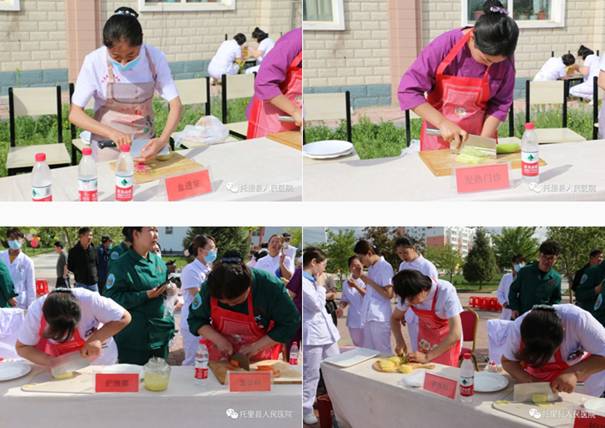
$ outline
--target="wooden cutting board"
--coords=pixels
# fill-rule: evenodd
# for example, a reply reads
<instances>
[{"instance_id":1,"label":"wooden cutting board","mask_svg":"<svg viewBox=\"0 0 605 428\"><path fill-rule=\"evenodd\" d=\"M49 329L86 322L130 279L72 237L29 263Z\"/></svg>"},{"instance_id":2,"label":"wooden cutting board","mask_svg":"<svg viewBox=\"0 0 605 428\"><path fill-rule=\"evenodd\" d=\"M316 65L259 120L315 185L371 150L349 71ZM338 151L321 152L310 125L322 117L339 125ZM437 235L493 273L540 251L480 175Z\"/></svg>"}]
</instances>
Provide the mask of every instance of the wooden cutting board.
<instances>
[{"instance_id":1,"label":"wooden cutting board","mask_svg":"<svg viewBox=\"0 0 605 428\"><path fill-rule=\"evenodd\" d=\"M293 368L288 364L283 361L277 360L265 360L250 364L251 370L255 370L258 365L275 365L281 372L279 377L273 379L273 384L302 384L302 372ZM227 379L228 363L227 361L209 361L209 367L221 385L225 385ZM237 369L242 371L244 369Z\"/></svg>"},{"instance_id":2,"label":"wooden cutting board","mask_svg":"<svg viewBox=\"0 0 605 428\"><path fill-rule=\"evenodd\" d=\"M29 384L21 386L22 391L30 392L53 393L86 394L94 394L94 375L91 369L84 369L76 372L74 377L66 380L54 380L50 372L46 371L34 376Z\"/></svg>"},{"instance_id":3,"label":"wooden cutting board","mask_svg":"<svg viewBox=\"0 0 605 428\"><path fill-rule=\"evenodd\" d=\"M544 426L553 428L568 427L572 426L577 405L573 403L564 401L543 405L538 405L527 403L517 403L513 402L503 403L496 402L492 403L492 408Z\"/></svg>"},{"instance_id":4,"label":"wooden cutting board","mask_svg":"<svg viewBox=\"0 0 605 428\"><path fill-rule=\"evenodd\" d=\"M154 160L148 163L151 169L145 173L135 172L135 184L141 184L158 180L164 177L183 174L196 171L204 168L202 165L192 160L187 158L179 153L171 152L172 154L168 160ZM116 167L116 162L111 162L111 167L114 172Z\"/></svg>"},{"instance_id":5,"label":"wooden cutting board","mask_svg":"<svg viewBox=\"0 0 605 428\"><path fill-rule=\"evenodd\" d=\"M300 151L302 150L302 139L300 131L287 131L283 132L267 135L267 138L280 143L296 149Z\"/></svg>"},{"instance_id":6,"label":"wooden cutting board","mask_svg":"<svg viewBox=\"0 0 605 428\"><path fill-rule=\"evenodd\" d=\"M436 176L449 176L452 172L452 156L448 148L441 150L432 150L419 152L419 156L432 173ZM497 155L497 162L511 162L511 167L514 169L521 169L521 153L519 152L515 153L501 155ZM545 161L541 159L539 164L542 166L546 165Z\"/></svg>"}]
</instances>

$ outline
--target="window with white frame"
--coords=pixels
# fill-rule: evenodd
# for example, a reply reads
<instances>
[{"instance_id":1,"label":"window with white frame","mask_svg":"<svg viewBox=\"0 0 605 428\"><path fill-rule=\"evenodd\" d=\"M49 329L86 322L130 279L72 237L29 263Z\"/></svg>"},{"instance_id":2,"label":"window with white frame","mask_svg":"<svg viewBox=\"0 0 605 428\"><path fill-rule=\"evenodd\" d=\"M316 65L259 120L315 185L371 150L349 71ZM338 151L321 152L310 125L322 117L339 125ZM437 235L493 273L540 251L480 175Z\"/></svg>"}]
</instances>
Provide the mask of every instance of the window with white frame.
<instances>
[{"instance_id":1,"label":"window with white frame","mask_svg":"<svg viewBox=\"0 0 605 428\"><path fill-rule=\"evenodd\" d=\"M19 11L20 9L20 0L0 0L0 11Z\"/></svg>"},{"instance_id":2,"label":"window with white frame","mask_svg":"<svg viewBox=\"0 0 605 428\"><path fill-rule=\"evenodd\" d=\"M143 12L150 11L155 12L209 11L234 10L235 6L236 0L139 0L139 10Z\"/></svg>"},{"instance_id":3,"label":"window with white frame","mask_svg":"<svg viewBox=\"0 0 605 428\"><path fill-rule=\"evenodd\" d=\"M520 28L552 28L565 26L565 0L501 0L505 8L509 11L509 15L513 17ZM462 0L462 26L474 25L474 23L483 13L482 7L485 0Z\"/></svg>"},{"instance_id":4,"label":"window with white frame","mask_svg":"<svg viewBox=\"0 0 605 428\"><path fill-rule=\"evenodd\" d=\"M303 29L314 31L340 31L345 30L344 9L344 0L303 0Z\"/></svg>"},{"instance_id":5,"label":"window with white frame","mask_svg":"<svg viewBox=\"0 0 605 428\"><path fill-rule=\"evenodd\" d=\"M165 234L168 235L172 235L174 230L174 228L172 227L165 227Z\"/></svg>"}]
</instances>

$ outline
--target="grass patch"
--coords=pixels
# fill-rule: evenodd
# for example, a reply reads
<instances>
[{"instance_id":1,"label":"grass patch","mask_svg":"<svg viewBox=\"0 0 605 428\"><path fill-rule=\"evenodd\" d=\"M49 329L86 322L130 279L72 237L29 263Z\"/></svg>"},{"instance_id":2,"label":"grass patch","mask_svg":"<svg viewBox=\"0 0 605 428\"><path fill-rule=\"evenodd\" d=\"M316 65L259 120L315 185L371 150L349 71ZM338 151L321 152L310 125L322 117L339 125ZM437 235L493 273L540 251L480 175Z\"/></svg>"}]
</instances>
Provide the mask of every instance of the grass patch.
<instances>
[{"instance_id":1,"label":"grass patch","mask_svg":"<svg viewBox=\"0 0 605 428\"><path fill-rule=\"evenodd\" d=\"M53 143L57 141L57 132L56 117L52 116L42 116L37 118L23 117L17 118L15 124L17 139L17 145L36 145ZM0 120L0 177L7 175L6 162L9 144L9 120ZM238 99L228 101L229 121L234 122L246 120L245 112L250 99ZM205 114L204 106L184 106L182 116L177 129L179 131L189 124L194 124L199 118ZM168 115L167 103L163 100L155 99L153 103L153 109L155 114L156 134L160 135L164 128ZM63 107L63 138L69 153L71 153L71 143L70 124L68 120L68 106ZM211 103L211 114L221 119L222 111L220 97L214 97Z\"/></svg>"},{"instance_id":2,"label":"grass patch","mask_svg":"<svg viewBox=\"0 0 605 428\"><path fill-rule=\"evenodd\" d=\"M391 122L372 123L368 118L362 117L359 122L353 125L352 129L354 145L357 153L361 159L368 159L398 156L406 146L405 135L405 128L397 127ZM591 141L593 128L592 107L582 106L568 109L568 127L585 138ZM331 139L346 140L346 125L343 120L337 128L331 128L324 125L305 127L305 143ZM561 109L554 109L540 112L532 110L532 119L538 128L558 128L562 126ZM524 130L525 116L524 112L518 112L515 116L515 136L521 138ZM411 124L411 133L412 139L420 139L421 119L412 119ZM508 120L500 125L500 135L508 138Z\"/></svg>"}]
</instances>

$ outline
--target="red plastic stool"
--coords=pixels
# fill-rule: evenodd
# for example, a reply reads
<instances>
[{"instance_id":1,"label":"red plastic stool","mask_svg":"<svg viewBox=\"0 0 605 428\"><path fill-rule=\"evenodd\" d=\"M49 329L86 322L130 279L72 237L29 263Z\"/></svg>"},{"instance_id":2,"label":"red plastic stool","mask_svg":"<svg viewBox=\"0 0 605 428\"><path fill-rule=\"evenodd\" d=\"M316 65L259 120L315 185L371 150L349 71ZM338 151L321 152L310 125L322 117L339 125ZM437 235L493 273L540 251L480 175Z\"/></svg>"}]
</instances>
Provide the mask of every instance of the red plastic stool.
<instances>
[{"instance_id":1,"label":"red plastic stool","mask_svg":"<svg viewBox=\"0 0 605 428\"><path fill-rule=\"evenodd\" d=\"M477 305L477 298L476 296L473 296L469 297L469 305L471 308L475 308Z\"/></svg>"},{"instance_id":2,"label":"red plastic stool","mask_svg":"<svg viewBox=\"0 0 605 428\"><path fill-rule=\"evenodd\" d=\"M48 280L38 279L36 281L36 294L38 297L49 293Z\"/></svg>"},{"instance_id":3,"label":"red plastic stool","mask_svg":"<svg viewBox=\"0 0 605 428\"><path fill-rule=\"evenodd\" d=\"M332 428L332 406L331 401L328 395L324 394L325 395L318 396L316 401L316 405L319 415L319 422L320 428Z\"/></svg>"}]
</instances>

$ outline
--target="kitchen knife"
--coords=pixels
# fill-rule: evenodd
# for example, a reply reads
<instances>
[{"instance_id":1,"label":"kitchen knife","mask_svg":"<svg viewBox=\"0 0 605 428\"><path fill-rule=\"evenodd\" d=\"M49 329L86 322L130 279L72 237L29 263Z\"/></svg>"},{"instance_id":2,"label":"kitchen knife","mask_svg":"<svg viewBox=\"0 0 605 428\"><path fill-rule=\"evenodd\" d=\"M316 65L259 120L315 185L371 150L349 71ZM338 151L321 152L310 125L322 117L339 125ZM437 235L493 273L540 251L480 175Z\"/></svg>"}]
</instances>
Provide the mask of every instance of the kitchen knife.
<instances>
[{"instance_id":1,"label":"kitchen knife","mask_svg":"<svg viewBox=\"0 0 605 428\"><path fill-rule=\"evenodd\" d=\"M241 368L247 371L250 371L250 361L248 357L240 353L234 353L230 358L230 360L234 360L234 361L238 362L240 368Z\"/></svg>"}]
</instances>

